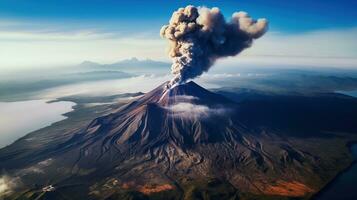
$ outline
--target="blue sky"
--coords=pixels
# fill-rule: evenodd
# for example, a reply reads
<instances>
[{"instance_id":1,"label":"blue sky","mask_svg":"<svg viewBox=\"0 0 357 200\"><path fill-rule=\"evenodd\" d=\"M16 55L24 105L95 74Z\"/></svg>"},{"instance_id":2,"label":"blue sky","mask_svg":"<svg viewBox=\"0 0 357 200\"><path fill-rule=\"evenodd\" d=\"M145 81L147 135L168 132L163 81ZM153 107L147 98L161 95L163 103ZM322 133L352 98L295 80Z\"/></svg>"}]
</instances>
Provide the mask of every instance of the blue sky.
<instances>
[{"instance_id":1,"label":"blue sky","mask_svg":"<svg viewBox=\"0 0 357 200\"><path fill-rule=\"evenodd\" d=\"M297 1L277 0L232 0L218 1L158 0L154 1L136 0L125 1L113 0L0 0L0 55L7 54L7 62L0 62L0 66L14 65L11 60L14 57L24 59L17 62L23 65L30 63L39 63L43 65L57 63L62 64L78 62L83 59L89 59L104 62L109 62L130 56L147 57L155 59L166 59L165 54L162 50L164 44L158 34L161 26L167 23L173 11L180 7L190 4L198 6L219 7L228 19L233 12L244 10L254 18L267 18L269 22L269 35L262 42L269 46L282 37L287 41L298 43L304 41L311 46L311 40L317 41L313 51L307 48L298 50L294 49L289 54L289 44L278 49L275 56L280 55L283 51L289 55L310 55L321 51L316 48L327 42L318 38L331 38L331 51L322 50L320 56L351 57L357 56L357 49L350 46L357 44L353 36L357 31L357 0L301 0ZM266 54L273 51L266 47L257 47L259 54ZM40 57L41 53L48 53L47 61L41 63L44 59ZM333 52L335 44L346 52L337 51ZM98 46L97 54L88 50L88 49ZM151 51L137 50L147 48L154 49ZM290 40L289 36L293 37L294 41ZM80 49L81 44L85 49ZM346 44L347 48L340 44ZM73 57L78 53L77 58Z\"/></svg>"},{"instance_id":2,"label":"blue sky","mask_svg":"<svg viewBox=\"0 0 357 200\"><path fill-rule=\"evenodd\" d=\"M142 23L145 28L150 27L155 28L166 22L173 11L179 7L191 4L198 6L204 5L210 7L219 7L225 14L228 18L234 11L241 10L247 11L253 16L259 17L262 16L268 18L271 23L271 28L286 32L307 31L325 28L341 28L355 26L357 25L357 1L353 0L301 0L297 1L277 0L238 0L212 1L196 1L178 0L174 1L162 0L132 0L128 1L112 0L0 0L0 17L6 19L29 20L78 23L84 26L96 26L99 28L105 28L117 30L118 24L124 24L123 31L136 31L138 23Z\"/></svg>"}]
</instances>

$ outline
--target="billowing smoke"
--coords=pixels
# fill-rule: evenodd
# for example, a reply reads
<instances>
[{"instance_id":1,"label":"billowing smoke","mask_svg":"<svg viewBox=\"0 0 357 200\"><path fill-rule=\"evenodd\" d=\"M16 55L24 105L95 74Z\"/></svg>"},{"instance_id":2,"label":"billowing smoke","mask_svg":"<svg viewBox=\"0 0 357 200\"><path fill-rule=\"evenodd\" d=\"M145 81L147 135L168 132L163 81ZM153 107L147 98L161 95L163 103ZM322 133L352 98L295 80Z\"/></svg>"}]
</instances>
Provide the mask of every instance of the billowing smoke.
<instances>
[{"instance_id":1,"label":"billowing smoke","mask_svg":"<svg viewBox=\"0 0 357 200\"><path fill-rule=\"evenodd\" d=\"M246 48L250 47L254 39L261 37L267 31L268 23L266 19L253 20L246 12L237 12L233 14L230 22L226 22L223 15L218 8L214 8L210 9L205 7L201 7L197 8L193 6L188 6L184 8L181 8L174 12L170 20L169 24L162 27L160 33L162 37L168 39L170 44L169 55L172 59L172 72L174 77L171 81L171 86L177 84L183 83L190 79L194 78L209 70L217 58L236 55Z\"/></svg>"}]
</instances>

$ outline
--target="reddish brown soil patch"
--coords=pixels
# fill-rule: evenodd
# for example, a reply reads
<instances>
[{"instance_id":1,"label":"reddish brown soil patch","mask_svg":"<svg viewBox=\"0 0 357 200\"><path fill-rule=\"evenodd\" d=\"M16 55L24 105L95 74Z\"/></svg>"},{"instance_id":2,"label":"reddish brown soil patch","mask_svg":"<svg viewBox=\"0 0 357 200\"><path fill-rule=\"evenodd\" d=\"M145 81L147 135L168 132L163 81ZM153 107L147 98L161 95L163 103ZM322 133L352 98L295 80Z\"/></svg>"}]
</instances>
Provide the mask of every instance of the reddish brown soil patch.
<instances>
[{"instance_id":1,"label":"reddish brown soil patch","mask_svg":"<svg viewBox=\"0 0 357 200\"><path fill-rule=\"evenodd\" d=\"M169 184L165 184L163 185L152 185L148 186L150 185L141 186L139 187L139 191L147 195L152 194L150 193L154 193L161 192L167 190L171 190L175 188L171 185Z\"/></svg>"},{"instance_id":2,"label":"reddish brown soil patch","mask_svg":"<svg viewBox=\"0 0 357 200\"><path fill-rule=\"evenodd\" d=\"M132 182L127 182L122 184L122 188L124 189L128 189L133 187L135 184L135 183L131 181Z\"/></svg>"},{"instance_id":3,"label":"reddish brown soil patch","mask_svg":"<svg viewBox=\"0 0 357 200\"><path fill-rule=\"evenodd\" d=\"M264 194L269 195L287 196L292 197L299 197L307 195L308 193L312 193L314 190L310 188L306 185L302 183L295 181L290 182L284 181L278 181L276 184L272 185L265 185L262 190Z\"/></svg>"}]
</instances>

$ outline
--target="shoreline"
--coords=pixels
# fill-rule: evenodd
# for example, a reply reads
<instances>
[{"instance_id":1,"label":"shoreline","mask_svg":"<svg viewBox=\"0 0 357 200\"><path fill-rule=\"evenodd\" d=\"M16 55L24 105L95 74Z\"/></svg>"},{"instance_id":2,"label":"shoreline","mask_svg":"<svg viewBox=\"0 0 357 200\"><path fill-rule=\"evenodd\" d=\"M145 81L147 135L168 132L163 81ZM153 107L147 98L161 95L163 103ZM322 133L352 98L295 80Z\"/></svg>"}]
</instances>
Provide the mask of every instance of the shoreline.
<instances>
[{"instance_id":1,"label":"shoreline","mask_svg":"<svg viewBox=\"0 0 357 200\"><path fill-rule=\"evenodd\" d=\"M62 101L55 99L50 100L42 99L38 99L36 100L28 100L22 101L4 102L7 103L25 102L30 101L44 101L44 103L49 105L53 103L62 103L71 104L69 109L66 111L65 112L56 114L57 118L61 117L61 119L56 119L58 120L52 119L54 120L49 121L49 123L40 125L35 129L33 128L27 127L28 130L24 130L14 134L18 135L18 137L10 140L9 138L3 138L3 140L9 140L8 144L4 144L3 146L0 146L0 150L1 149L5 148L11 145L17 141L20 140L25 137L32 133L48 127L58 122L68 119L68 117L67 115L72 112L75 111L75 107L79 104L78 103L71 101Z\"/></svg>"},{"instance_id":2,"label":"shoreline","mask_svg":"<svg viewBox=\"0 0 357 200\"><path fill-rule=\"evenodd\" d=\"M356 145L357 147L357 140L355 141L350 141L346 143L346 147L348 148L353 159L351 163L349 165L339 172L328 182L323 186L321 190L320 190L311 197L310 200L319 200L324 193L333 187L333 185L340 176L341 176L348 171L355 165L357 165L357 157L354 156L352 152L352 146Z\"/></svg>"}]
</instances>

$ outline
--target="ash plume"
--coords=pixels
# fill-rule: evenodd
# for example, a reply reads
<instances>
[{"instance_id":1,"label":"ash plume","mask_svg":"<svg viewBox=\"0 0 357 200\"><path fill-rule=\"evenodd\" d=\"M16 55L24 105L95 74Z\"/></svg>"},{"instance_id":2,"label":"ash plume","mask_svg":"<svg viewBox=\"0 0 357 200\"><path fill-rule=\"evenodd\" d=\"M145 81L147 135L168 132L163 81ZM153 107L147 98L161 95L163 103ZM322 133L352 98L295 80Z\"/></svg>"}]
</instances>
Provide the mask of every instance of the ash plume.
<instances>
[{"instance_id":1,"label":"ash plume","mask_svg":"<svg viewBox=\"0 0 357 200\"><path fill-rule=\"evenodd\" d=\"M217 58L237 55L243 50L251 46L254 39L261 37L267 31L268 23L266 19L253 20L246 12L235 12L229 22L226 22L222 13L218 8L195 7L190 5L184 8L181 8L174 12L168 25L165 25L161 28L160 35L164 38L168 39L170 45L169 54L173 62L172 67L172 73L175 77L170 81L169 87L178 84L184 83L188 80L196 77L209 70Z\"/></svg>"}]
</instances>

